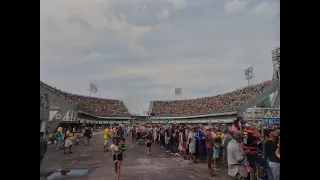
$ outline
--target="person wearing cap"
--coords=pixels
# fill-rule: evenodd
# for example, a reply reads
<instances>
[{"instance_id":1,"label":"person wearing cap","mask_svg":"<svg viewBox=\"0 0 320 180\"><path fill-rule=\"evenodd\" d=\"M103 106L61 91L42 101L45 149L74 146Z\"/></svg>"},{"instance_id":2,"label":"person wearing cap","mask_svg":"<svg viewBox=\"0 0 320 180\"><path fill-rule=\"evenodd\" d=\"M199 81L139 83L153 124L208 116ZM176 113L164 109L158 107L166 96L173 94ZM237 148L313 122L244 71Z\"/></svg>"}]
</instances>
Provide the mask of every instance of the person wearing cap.
<instances>
[{"instance_id":1,"label":"person wearing cap","mask_svg":"<svg viewBox=\"0 0 320 180\"><path fill-rule=\"evenodd\" d=\"M244 133L241 131L236 131L234 134L234 139L233 139L228 143L227 150L228 171L228 175L233 177L234 179L239 180L246 180L246 179L248 175L247 166L246 153L250 150L245 151L242 149L241 144L243 142L244 138Z\"/></svg>"}]
</instances>

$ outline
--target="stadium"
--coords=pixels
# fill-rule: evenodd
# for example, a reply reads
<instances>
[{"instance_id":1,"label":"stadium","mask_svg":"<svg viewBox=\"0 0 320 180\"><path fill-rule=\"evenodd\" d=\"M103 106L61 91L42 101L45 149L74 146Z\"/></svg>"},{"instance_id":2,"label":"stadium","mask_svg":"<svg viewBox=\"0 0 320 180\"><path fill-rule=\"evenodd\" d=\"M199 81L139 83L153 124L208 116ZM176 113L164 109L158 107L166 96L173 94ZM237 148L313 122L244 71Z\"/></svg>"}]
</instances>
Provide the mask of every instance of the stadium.
<instances>
[{"instance_id":1,"label":"stadium","mask_svg":"<svg viewBox=\"0 0 320 180\"><path fill-rule=\"evenodd\" d=\"M203 97L195 99L161 101L151 100L149 108L145 121L154 124L167 122L172 123L231 123L235 120L237 116L244 116L246 109L254 107L259 108L280 108L280 46L272 50L273 74L272 79L258 84L250 85L234 91L209 97ZM104 99L68 93L53 87L41 81L40 82L40 131L44 131L48 127L54 130L60 123L73 124L95 124L99 125L122 124L130 124L131 120L137 117L130 114L128 109L123 101L114 99Z\"/></svg>"},{"instance_id":2,"label":"stadium","mask_svg":"<svg viewBox=\"0 0 320 180\"><path fill-rule=\"evenodd\" d=\"M65 92L55 88L45 83L40 81L40 130L44 131L43 130L47 127L54 129L61 123L72 124L80 124L78 123L87 124L127 124L131 118L130 114L127 108L122 101L113 99L103 99L85 96L78 95Z\"/></svg>"}]
</instances>

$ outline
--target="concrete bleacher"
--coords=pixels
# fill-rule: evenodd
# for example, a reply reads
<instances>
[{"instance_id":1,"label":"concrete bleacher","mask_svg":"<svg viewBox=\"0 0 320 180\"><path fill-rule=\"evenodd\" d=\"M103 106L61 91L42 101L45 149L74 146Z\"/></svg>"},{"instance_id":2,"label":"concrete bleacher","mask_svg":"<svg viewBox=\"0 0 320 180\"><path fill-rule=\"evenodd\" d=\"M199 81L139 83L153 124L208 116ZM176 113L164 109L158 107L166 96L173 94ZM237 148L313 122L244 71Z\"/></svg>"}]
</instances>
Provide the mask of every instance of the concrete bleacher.
<instances>
[{"instance_id":1,"label":"concrete bleacher","mask_svg":"<svg viewBox=\"0 0 320 180\"><path fill-rule=\"evenodd\" d=\"M170 117L174 120L174 117L186 117L205 116L209 115L213 117L213 115L217 114L221 114L231 112L240 111L249 107L252 107L260 103L267 98L274 92L279 89L279 85L275 82L270 80L261 83L244 87L242 89L238 89L234 91L214 96L194 99L179 100L157 101L151 101L149 109L152 114L154 114L154 117ZM270 100L266 103L269 107Z\"/></svg>"},{"instance_id":2,"label":"concrete bleacher","mask_svg":"<svg viewBox=\"0 0 320 180\"><path fill-rule=\"evenodd\" d=\"M280 87L279 82L278 84L277 82L273 84L269 87L264 90L263 93L262 93L250 101L245 104L243 104L240 108L239 106L238 113L238 114L242 114L243 110L244 112L246 108L250 108L253 107L263 101L267 98L269 98L271 94L275 93L276 92L280 89Z\"/></svg>"},{"instance_id":3,"label":"concrete bleacher","mask_svg":"<svg viewBox=\"0 0 320 180\"><path fill-rule=\"evenodd\" d=\"M78 117L79 113L83 113L96 118L93 119L109 118L113 118L115 119L120 118L124 118L128 119L131 116L127 108L123 102L119 100L113 99L105 99L74 94L69 93L55 88L45 83L40 81L40 109L41 107L41 98L42 100L41 94L46 94L46 104L50 107L48 107L46 112L42 111L40 113L40 119L44 120L48 123L45 125L51 129L55 129L61 122L74 123L78 123L79 121Z\"/></svg>"}]
</instances>

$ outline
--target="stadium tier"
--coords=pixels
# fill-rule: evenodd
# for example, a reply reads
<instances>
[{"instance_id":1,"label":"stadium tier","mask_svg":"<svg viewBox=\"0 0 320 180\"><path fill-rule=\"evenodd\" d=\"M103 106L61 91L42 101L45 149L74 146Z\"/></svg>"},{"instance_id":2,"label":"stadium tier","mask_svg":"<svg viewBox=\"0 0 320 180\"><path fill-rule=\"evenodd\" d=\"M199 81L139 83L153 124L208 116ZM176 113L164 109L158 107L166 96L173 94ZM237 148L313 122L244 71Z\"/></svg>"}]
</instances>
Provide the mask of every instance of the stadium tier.
<instances>
[{"instance_id":1,"label":"stadium tier","mask_svg":"<svg viewBox=\"0 0 320 180\"><path fill-rule=\"evenodd\" d=\"M40 81L40 86L46 89L69 102L80 110L87 113L95 116L104 117L130 117L130 114L127 108L123 102L119 100L109 99L105 99L92 97L84 96L68 93L52 87ZM40 107L46 107L49 102L46 101L46 94L42 95L41 93L40 95Z\"/></svg>"},{"instance_id":2,"label":"stadium tier","mask_svg":"<svg viewBox=\"0 0 320 180\"><path fill-rule=\"evenodd\" d=\"M262 83L249 86L227 93L214 96L194 99L180 100L158 101L151 101L150 106L150 113L156 117L180 117L213 114L227 112L237 111L241 106L251 101L263 93L265 89L272 85L273 81L269 80Z\"/></svg>"}]
</instances>

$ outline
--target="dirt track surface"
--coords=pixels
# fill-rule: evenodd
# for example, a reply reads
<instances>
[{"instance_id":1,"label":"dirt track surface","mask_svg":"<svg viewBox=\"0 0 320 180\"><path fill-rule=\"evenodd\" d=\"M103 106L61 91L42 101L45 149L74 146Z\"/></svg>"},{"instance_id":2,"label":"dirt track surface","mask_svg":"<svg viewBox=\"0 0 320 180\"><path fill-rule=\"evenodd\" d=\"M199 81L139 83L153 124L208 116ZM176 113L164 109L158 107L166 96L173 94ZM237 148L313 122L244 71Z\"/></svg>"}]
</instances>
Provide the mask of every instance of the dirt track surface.
<instances>
[{"instance_id":1,"label":"dirt track surface","mask_svg":"<svg viewBox=\"0 0 320 180\"><path fill-rule=\"evenodd\" d=\"M216 176L211 176L206 167L206 163L200 163L188 164L184 162L182 158L166 154L162 148L152 145L152 152L151 156L147 156L146 149L146 145L131 145L131 137L128 137L126 143L127 149L124 154L124 159L121 166L121 180L177 180L181 179L186 180L229 180L233 179L226 175L228 174L226 168L216 172ZM102 133L96 133L92 139L89 146L79 145L72 147L73 154L63 155L62 150L58 150L53 146L49 146L40 168L40 176L44 176L53 172L61 168L76 169L91 169L88 174L82 176L68 177L68 176L57 178L58 179L96 180L115 180L116 178L114 170L114 165L111 154L110 152L103 152L103 137Z\"/></svg>"}]
</instances>

